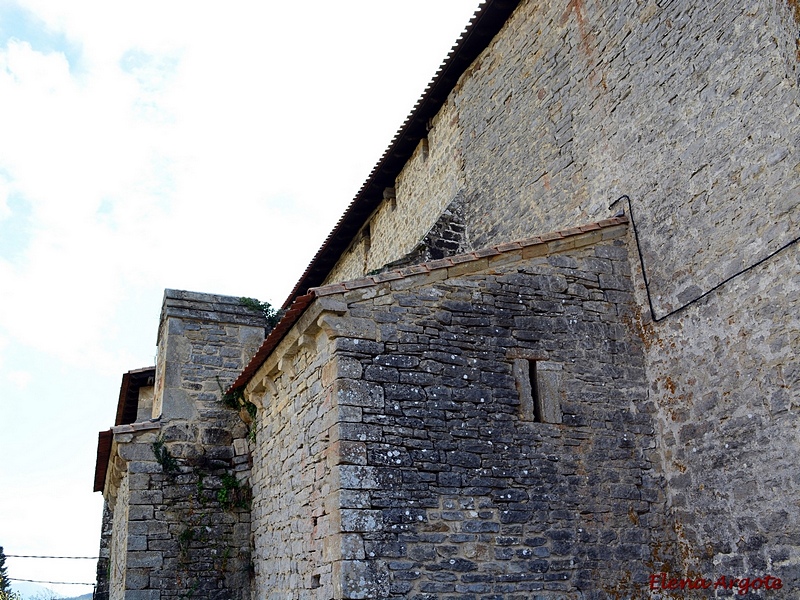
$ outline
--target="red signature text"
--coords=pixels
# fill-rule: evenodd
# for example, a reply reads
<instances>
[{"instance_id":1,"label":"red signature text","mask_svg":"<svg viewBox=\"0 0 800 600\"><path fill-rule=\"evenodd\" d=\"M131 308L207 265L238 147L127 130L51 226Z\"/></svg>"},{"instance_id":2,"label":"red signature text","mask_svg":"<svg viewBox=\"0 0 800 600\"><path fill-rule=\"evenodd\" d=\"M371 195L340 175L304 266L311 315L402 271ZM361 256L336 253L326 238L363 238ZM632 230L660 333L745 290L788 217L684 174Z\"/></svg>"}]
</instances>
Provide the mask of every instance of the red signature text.
<instances>
[{"instance_id":1,"label":"red signature text","mask_svg":"<svg viewBox=\"0 0 800 600\"><path fill-rule=\"evenodd\" d=\"M672 578L665 572L651 574L649 581L650 590L686 590L715 589L736 590L740 595L744 595L753 590L777 590L782 588L782 579L769 575L764 575L760 577L752 577L739 578L720 576L715 580L702 577L688 578Z\"/></svg>"}]
</instances>

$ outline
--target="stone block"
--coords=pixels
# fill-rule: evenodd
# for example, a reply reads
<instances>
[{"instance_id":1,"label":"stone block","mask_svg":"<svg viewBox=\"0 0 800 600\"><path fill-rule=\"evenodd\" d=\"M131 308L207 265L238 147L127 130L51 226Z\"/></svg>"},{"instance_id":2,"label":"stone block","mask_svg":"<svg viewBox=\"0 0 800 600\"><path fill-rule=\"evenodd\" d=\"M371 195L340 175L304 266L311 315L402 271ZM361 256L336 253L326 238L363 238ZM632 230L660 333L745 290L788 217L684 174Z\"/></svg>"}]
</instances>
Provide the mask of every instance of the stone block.
<instances>
[{"instance_id":1,"label":"stone block","mask_svg":"<svg viewBox=\"0 0 800 600\"><path fill-rule=\"evenodd\" d=\"M158 568L162 566L163 560L162 554L160 552L148 551L129 551L128 555L127 564L128 568Z\"/></svg>"},{"instance_id":2,"label":"stone block","mask_svg":"<svg viewBox=\"0 0 800 600\"><path fill-rule=\"evenodd\" d=\"M343 440L332 443L330 454L331 461L331 466L340 464L363 465L367 465L367 455L366 444L363 442L356 442Z\"/></svg>"},{"instance_id":3,"label":"stone block","mask_svg":"<svg viewBox=\"0 0 800 600\"><path fill-rule=\"evenodd\" d=\"M373 532L381 530L383 522L381 511L375 510L341 509L341 523L342 531L347 532Z\"/></svg>"},{"instance_id":4,"label":"stone block","mask_svg":"<svg viewBox=\"0 0 800 600\"><path fill-rule=\"evenodd\" d=\"M379 384L351 379L338 379L334 385L334 391L337 400L340 404L352 406L359 406L377 409L383 409L384 398L383 387Z\"/></svg>"}]
</instances>

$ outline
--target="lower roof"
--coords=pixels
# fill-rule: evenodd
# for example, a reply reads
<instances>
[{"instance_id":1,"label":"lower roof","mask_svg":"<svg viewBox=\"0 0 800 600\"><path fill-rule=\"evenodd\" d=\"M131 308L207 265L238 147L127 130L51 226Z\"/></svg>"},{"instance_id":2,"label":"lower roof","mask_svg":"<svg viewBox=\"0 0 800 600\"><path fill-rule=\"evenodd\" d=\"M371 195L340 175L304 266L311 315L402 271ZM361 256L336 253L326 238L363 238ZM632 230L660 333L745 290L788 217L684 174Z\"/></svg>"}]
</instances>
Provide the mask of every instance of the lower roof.
<instances>
[{"instance_id":1,"label":"lower roof","mask_svg":"<svg viewBox=\"0 0 800 600\"><path fill-rule=\"evenodd\" d=\"M535 246L545 245L542 254L551 254L576 246L574 238L620 225L629 223L625 215L607 219L581 226L492 246L476 251L436 260L349 281L309 289L307 294L297 297L285 313L281 320L266 338L259 349L231 386L230 390L238 389L246 385L305 311L316 298L380 284L416 275L454 267Z\"/></svg>"}]
</instances>

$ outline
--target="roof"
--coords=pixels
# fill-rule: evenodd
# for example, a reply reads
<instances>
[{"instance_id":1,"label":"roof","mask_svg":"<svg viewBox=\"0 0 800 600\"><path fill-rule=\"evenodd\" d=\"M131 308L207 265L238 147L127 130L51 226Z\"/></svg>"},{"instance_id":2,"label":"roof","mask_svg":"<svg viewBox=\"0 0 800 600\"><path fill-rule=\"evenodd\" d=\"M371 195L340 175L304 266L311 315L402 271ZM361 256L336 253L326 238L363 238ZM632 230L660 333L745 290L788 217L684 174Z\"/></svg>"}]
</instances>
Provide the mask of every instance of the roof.
<instances>
[{"instance_id":1,"label":"roof","mask_svg":"<svg viewBox=\"0 0 800 600\"><path fill-rule=\"evenodd\" d=\"M96 464L93 491L95 492L104 490L107 471L110 458L113 436L112 430L98 432L98 442Z\"/></svg>"},{"instance_id":2,"label":"roof","mask_svg":"<svg viewBox=\"0 0 800 600\"><path fill-rule=\"evenodd\" d=\"M470 252L357 279L309 289L308 293L295 299L280 321L264 341L259 349L231 386L231 390L245 386L310 305L317 298L381 284L443 269L456 269L459 273L467 271L471 262L477 271L484 266L481 260L515 252L537 246L543 246L537 254L542 255L553 254L568 249L591 244L597 240L589 234L629 223L628 218L624 215L581 226L501 244ZM586 236L582 243L577 239Z\"/></svg>"},{"instance_id":3,"label":"roof","mask_svg":"<svg viewBox=\"0 0 800 600\"><path fill-rule=\"evenodd\" d=\"M154 385L155 371L155 367L148 367L140 369L133 370L123 374L115 422L115 426L132 423L136 421L140 388Z\"/></svg>"},{"instance_id":4,"label":"roof","mask_svg":"<svg viewBox=\"0 0 800 600\"><path fill-rule=\"evenodd\" d=\"M288 309L296 299L309 289L322 283L345 251L354 237L383 200L383 191L394 186L395 180L421 140L427 136L427 124L439 111L461 76L486 47L500 30L519 3L519 0L489 0L480 6L401 127L357 194L313 258L283 305L283 309Z\"/></svg>"},{"instance_id":5,"label":"roof","mask_svg":"<svg viewBox=\"0 0 800 600\"><path fill-rule=\"evenodd\" d=\"M121 385L115 421L115 426L125 425L135 422L138 410L139 388L154 385L155 367L148 367L129 371L123 375ZM110 430L99 432L93 491L103 491L110 457L114 431Z\"/></svg>"}]
</instances>

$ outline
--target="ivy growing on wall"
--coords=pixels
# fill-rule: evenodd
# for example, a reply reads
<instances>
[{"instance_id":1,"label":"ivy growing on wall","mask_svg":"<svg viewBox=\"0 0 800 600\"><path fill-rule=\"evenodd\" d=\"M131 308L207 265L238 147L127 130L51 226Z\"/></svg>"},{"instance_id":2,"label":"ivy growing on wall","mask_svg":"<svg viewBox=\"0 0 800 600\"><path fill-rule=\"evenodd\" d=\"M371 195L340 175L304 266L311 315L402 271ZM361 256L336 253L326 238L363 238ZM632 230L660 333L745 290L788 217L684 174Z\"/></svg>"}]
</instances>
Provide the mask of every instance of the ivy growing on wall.
<instances>
[{"instance_id":1,"label":"ivy growing on wall","mask_svg":"<svg viewBox=\"0 0 800 600\"><path fill-rule=\"evenodd\" d=\"M255 437L255 422L257 414L257 406L253 403L247 400L244 395L244 391L242 387L232 389L226 392L218 376L217 380L221 393L221 400L224 405L238 411L245 410L250 419L248 437L249 441L254 441Z\"/></svg>"},{"instance_id":2,"label":"ivy growing on wall","mask_svg":"<svg viewBox=\"0 0 800 600\"><path fill-rule=\"evenodd\" d=\"M163 437L160 437L152 443L152 447L156 460L166 474L172 474L178 471L178 467L177 460L169 452L166 446Z\"/></svg>"},{"instance_id":3,"label":"ivy growing on wall","mask_svg":"<svg viewBox=\"0 0 800 600\"><path fill-rule=\"evenodd\" d=\"M243 306L255 312L260 312L265 318L267 322L267 332L271 331L278 324L285 311L276 309L268 302L262 302L254 298L245 297L241 297L238 302Z\"/></svg>"}]
</instances>

